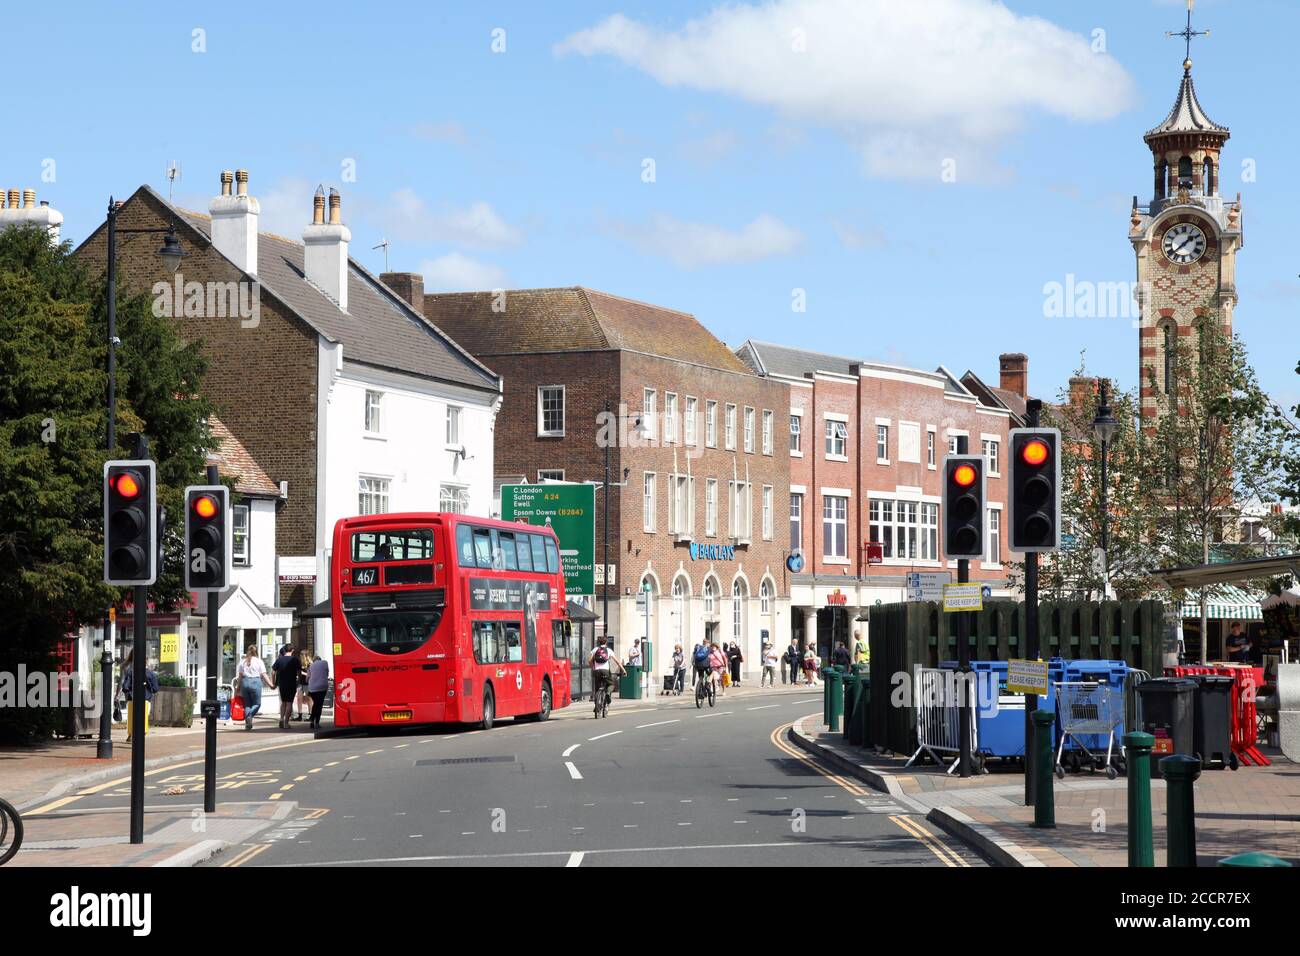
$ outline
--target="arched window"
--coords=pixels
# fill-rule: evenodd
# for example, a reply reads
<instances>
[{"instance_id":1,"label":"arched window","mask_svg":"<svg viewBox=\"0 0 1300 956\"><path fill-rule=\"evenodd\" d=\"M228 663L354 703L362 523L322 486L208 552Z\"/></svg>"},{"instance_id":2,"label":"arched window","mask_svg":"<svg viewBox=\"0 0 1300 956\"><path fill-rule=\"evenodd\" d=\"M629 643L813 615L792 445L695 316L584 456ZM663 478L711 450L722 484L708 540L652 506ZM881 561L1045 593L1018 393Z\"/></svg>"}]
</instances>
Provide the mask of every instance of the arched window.
<instances>
[{"instance_id":1,"label":"arched window","mask_svg":"<svg viewBox=\"0 0 1300 956\"><path fill-rule=\"evenodd\" d=\"M703 597L704 613L707 618L711 618L716 614L717 608L717 589L713 578L707 578L704 583L703 590Z\"/></svg>"},{"instance_id":2,"label":"arched window","mask_svg":"<svg viewBox=\"0 0 1300 956\"><path fill-rule=\"evenodd\" d=\"M734 641L741 641L744 633L744 590L741 580L737 579L733 584L732 593L732 637Z\"/></svg>"},{"instance_id":3,"label":"arched window","mask_svg":"<svg viewBox=\"0 0 1300 956\"><path fill-rule=\"evenodd\" d=\"M1168 176L1168 161L1161 160L1157 165L1155 195L1156 199L1163 199L1166 195Z\"/></svg>"},{"instance_id":4,"label":"arched window","mask_svg":"<svg viewBox=\"0 0 1300 956\"><path fill-rule=\"evenodd\" d=\"M684 643L686 610L686 596L687 590L685 578L679 576L674 581L672 587L673 625L674 642L680 644Z\"/></svg>"},{"instance_id":5,"label":"arched window","mask_svg":"<svg viewBox=\"0 0 1300 956\"><path fill-rule=\"evenodd\" d=\"M1209 156L1204 159L1202 173L1203 194L1207 196L1215 195L1214 170L1213 162Z\"/></svg>"},{"instance_id":6,"label":"arched window","mask_svg":"<svg viewBox=\"0 0 1300 956\"><path fill-rule=\"evenodd\" d=\"M771 585L766 578L761 582L760 589L760 612L764 615L770 614L771 608Z\"/></svg>"},{"instance_id":7,"label":"arched window","mask_svg":"<svg viewBox=\"0 0 1300 956\"><path fill-rule=\"evenodd\" d=\"M1192 177L1193 164L1190 156L1185 155L1179 159L1178 171L1179 179L1179 185L1190 184Z\"/></svg>"},{"instance_id":8,"label":"arched window","mask_svg":"<svg viewBox=\"0 0 1300 956\"><path fill-rule=\"evenodd\" d=\"M1163 385L1165 394L1170 395L1174 394L1175 376L1175 364L1177 345L1177 329L1175 324L1171 321L1165 323L1163 327L1163 340L1164 378Z\"/></svg>"}]
</instances>

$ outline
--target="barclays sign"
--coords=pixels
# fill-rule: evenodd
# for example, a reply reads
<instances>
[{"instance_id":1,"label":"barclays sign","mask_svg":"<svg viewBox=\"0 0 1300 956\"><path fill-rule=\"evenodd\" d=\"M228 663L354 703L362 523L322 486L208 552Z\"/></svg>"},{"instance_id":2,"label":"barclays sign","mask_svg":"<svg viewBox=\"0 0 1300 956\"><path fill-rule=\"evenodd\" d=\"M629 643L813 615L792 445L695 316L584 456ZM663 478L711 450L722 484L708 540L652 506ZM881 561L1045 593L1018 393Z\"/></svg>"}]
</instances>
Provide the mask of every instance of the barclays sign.
<instances>
[{"instance_id":1,"label":"barclays sign","mask_svg":"<svg viewBox=\"0 0 1300 956\"><path fill-rule=\"evenodd\" d=\"M688 547L691 561L702 560L735 560L735 547L731 545L724 545L702 544L692 541Z\"/></svg>"}]
</instances>

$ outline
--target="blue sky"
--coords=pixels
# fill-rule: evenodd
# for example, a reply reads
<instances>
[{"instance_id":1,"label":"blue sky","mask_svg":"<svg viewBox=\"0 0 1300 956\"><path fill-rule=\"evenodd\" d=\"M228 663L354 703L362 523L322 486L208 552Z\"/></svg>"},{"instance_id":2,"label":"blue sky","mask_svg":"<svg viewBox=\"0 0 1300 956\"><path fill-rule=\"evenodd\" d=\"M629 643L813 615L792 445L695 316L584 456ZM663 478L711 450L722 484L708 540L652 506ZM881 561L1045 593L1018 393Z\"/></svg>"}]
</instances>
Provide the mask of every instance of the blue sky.
<instances>
[{"instance_id":1,"label":"blue sky","mask_svg":"<svg viewBox=\"0 0 1300 956\"><path fill-rule=\"evenodd\" d=\"M1021 0L793 0L726 7L677 1L606 3L227 3L204 12L145 3L24 5L6 12L5 33L31 42L5 44L0 187L33 187L65 215L65 236L79 242L102 220L106 200L148 182L166 194L166 162L182 162L177 203L205 210L223 168L248 167L266 228L298 238L318 182L339 187L356 257L379 272L387 237L391 269L425 271L427 289L584 285L693 312L728 344L752 337L928 368L943 364L995 380L998 352L1028 352L1031 390L1050 398L1085 355L1088 371L1136 384L1136 332L1127 318L1044 318L1044 285L1055 281L1132 282L1135 262L1126 235L1130 198L1150 199L1152 161L1140 136L1168 112L1181 74L1182 41L1162 36L1183 26L1183 0L1093 0L1085 5ZM1214 32L1192 46L1198 95L1209 116L1233 129L1225 154L1223 192L1244 194L1245 247L1239 255L1237 324L1264 384L1281 402L1300 401L1293 313L1300 300L1300 262L1294 244L1294 64L1300 5L1280 0L1199 0L1195 21ZM793 290L805 290L806 312L792 312ZM1245 159L1253 160L1254 182L1240 181Z\"/></svg>"}]
</instances>

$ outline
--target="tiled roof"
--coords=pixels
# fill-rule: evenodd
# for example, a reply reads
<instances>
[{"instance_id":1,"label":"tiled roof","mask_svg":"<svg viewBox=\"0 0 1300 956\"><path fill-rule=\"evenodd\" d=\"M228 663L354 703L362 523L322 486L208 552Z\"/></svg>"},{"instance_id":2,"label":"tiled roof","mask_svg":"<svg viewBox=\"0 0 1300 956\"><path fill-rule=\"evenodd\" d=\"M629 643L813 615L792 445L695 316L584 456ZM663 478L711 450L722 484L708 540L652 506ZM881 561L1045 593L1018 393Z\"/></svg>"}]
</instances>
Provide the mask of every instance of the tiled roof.
<instances>
[{"instance_id":1,"label":"tiled roof","mask_svg":"<svg viewBox=\"0 0 1300 956\"><path fill-rule=\"evenodd\" d=\"M258 233L257 282L329 341L342 343L345 360L477 389L499 392L499 377L409 306L396 294L349 256L348 285L348 313L342 312L337 303L304 278L304 245L271 233ZM210 240L211 222L207 215L175 208L177 215L188 225ZM145 185L141 187L166 207L167 200Z\"/></svg>"},{"instance_id":2,"label":"tiled roof","mask_svg":"<svg viewBox=\"0 0 1300 956\"><path fill-rule=\"evenodd\" d=\"M425 315L475 356L542 352L629 350L741 373L751 370L691 314L580 287L514 290L502 292L432 293L425 295Z\"/></svg>"},{"instance_id":3,"label":"tiled roof","mask_svg":"<svg viewBox=\"0 0 1300 956\"><path fill-rule=\"evenodd\" d=\"M1184 73L1174 105L1162 123L1145 134L1144 140L1148 141L1163 134L1205 132L1222 134L1226 138L1229 133L1228 128L1216 124L1207 116L1197 100L1190 69L1186 69Z\"/></svg>"},{"instance_id":4,"label":"tiled roof","mask_svg":"<svg viewBox=\"0 0 1300 956\"><path fill-rule=\"evenodd\" d=\"M802 378L806 372L820 371L852 376L858 373L852 368L863 360L752 340L746 341L737 351L737 355L757 373Z\"/></svg>"},{"instance_id":5,"label":"tiled roof","mask_svg":"<svg viewBox=\"0 0 1300 956\"><path fill-rule=\"evenodd\" d=\"M208 420L216 447L214 456L220 475L235 479L235 490L242 494L279 496L279 488L242 444L219 418L213 416Z\"/></svg>"}]
</instances>

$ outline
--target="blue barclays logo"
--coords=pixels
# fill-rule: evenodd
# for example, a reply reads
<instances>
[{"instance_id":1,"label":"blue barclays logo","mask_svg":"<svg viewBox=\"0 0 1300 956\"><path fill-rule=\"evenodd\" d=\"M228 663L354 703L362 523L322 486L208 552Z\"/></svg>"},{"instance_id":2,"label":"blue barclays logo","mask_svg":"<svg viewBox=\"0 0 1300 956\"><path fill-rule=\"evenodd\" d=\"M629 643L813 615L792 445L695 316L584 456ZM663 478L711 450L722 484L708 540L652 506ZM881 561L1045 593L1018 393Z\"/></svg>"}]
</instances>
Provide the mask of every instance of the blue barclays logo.
<instances>
[{"instance_id":1,"label":"blue barclays logo","mask_svg":"<svg viewBox=\"0 0 1300 956\"><path fill-rule=\"evenodd\" d=\"M690 560L735 560L735 547L730 545L722 545L702 544L692 541L689 545Z\"/></svg>"}]
</instances>

